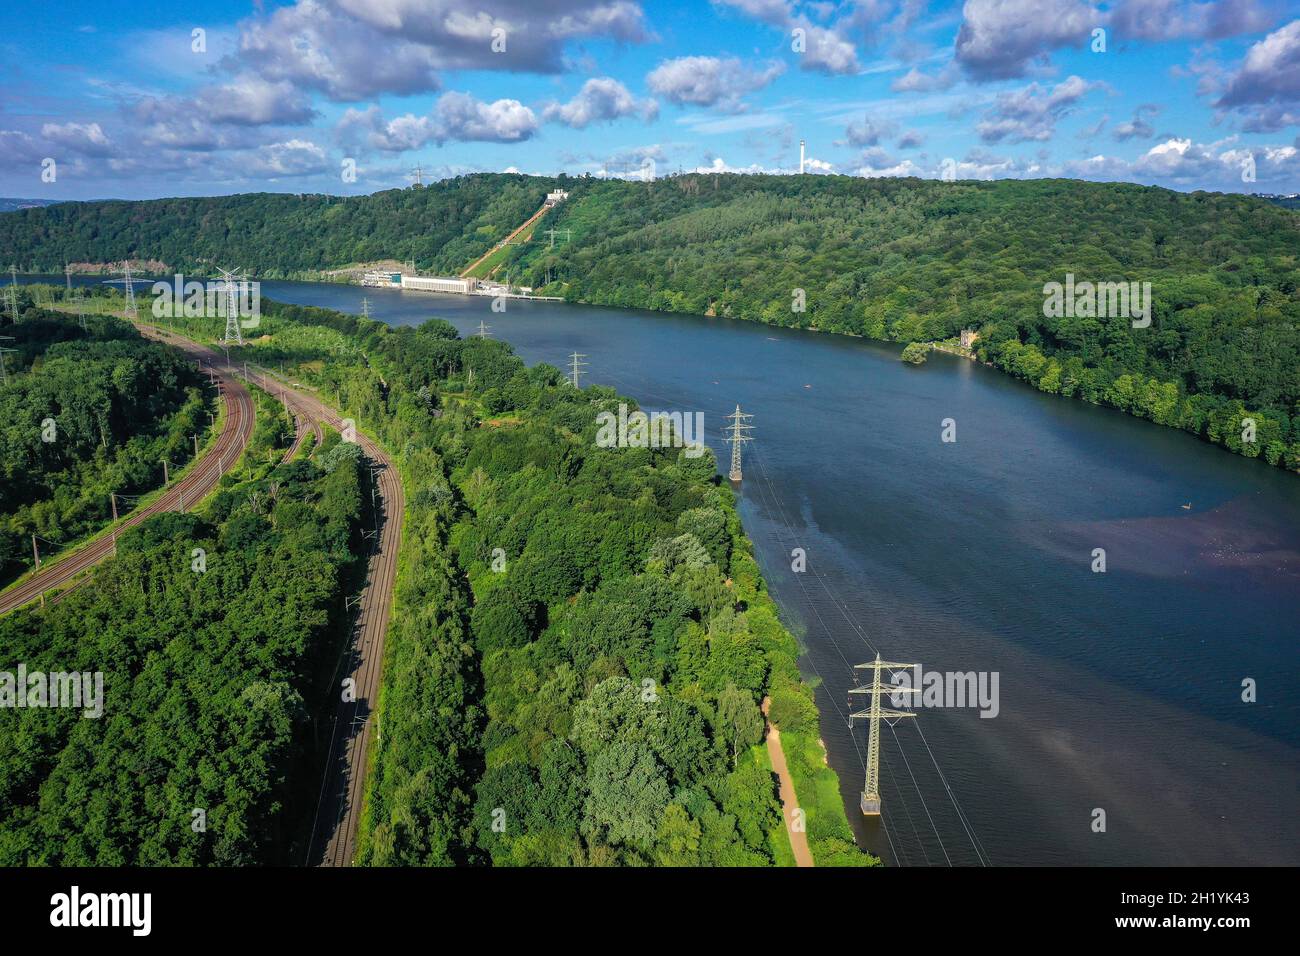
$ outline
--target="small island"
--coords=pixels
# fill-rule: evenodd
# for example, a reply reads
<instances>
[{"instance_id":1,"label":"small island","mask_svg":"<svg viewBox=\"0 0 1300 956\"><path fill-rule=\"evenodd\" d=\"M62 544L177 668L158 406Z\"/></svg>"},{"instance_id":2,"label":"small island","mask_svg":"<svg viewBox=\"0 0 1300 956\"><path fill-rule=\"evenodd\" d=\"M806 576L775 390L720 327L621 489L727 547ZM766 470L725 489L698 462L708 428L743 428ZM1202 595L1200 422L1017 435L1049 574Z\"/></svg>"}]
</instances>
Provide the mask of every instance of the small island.
<instances>
[{"instance_id":1,"label":"small island","mask_svg":"<svg viewBox=\"0 0 1300 956\"><path fill-rule=\"evenodd\" d=\"M905 347L901 355L901 360L917 365L924 364L927 360L929 351L931 347L929 343L921 342L912 342Z\"/></svg>"}]
</instances>

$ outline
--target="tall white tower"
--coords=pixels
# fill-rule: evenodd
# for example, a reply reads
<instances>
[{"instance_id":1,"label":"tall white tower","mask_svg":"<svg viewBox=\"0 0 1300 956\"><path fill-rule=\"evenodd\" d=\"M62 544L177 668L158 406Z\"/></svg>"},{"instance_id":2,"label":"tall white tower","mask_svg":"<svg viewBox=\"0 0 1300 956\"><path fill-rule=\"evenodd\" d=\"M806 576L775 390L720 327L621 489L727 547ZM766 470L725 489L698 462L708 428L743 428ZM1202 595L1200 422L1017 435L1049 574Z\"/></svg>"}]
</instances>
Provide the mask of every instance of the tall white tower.
<instances>
[{"instance_id":1,"label":"tall white tower","mask_svg":"<svg viewBox=\"0 0 1300 956\"><path fill-rule=\"evenodd\" d=\"M799 173L804 175L805 169L805 141L801 139L800 144L800 160Z\"/></svg>"}]
</instances>

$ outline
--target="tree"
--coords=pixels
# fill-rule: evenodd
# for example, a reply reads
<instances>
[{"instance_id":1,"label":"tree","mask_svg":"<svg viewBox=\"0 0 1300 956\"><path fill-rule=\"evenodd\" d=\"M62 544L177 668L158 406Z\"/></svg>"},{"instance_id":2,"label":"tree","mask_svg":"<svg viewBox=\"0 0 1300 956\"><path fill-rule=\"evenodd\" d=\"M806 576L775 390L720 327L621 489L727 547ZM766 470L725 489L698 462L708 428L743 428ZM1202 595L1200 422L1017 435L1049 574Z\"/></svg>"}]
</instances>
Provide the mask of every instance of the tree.
<instances>
[{"instance_id":1,"label":"tree","mask_svg":"<svg viewBox=\"0 0 1300 956\"><path fill-rule=\"evenodd\" d=\"M590 839L601 840L614 845L628 844L639 849L647 849L654 843L660 820L669 799L669 788L662 769L648 747L638 742L620 740L611 743L599 751L591 762L587 784L589 793L584 806L583 833Z\"/></svg>"},{"instance_id":2,"label":"tree","mask_svg":"<svg viewBox=\"0 0 1300 956\"><path fill-rule=\"evenodd\" d=\"M735 683L729 683L719 695L717 704L719 724L729 745L734 767L741 749L757 743L763 738L764 720L761 711L749 693L736 687Z\"/></svg>"}]
</instances>

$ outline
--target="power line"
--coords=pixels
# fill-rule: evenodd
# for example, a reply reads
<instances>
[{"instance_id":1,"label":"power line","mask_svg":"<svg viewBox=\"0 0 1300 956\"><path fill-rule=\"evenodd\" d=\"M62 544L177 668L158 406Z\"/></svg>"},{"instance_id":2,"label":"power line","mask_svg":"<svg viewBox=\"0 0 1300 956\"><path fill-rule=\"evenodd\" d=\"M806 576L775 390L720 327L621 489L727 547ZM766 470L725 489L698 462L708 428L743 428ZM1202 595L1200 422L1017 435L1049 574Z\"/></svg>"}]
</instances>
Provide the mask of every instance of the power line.
<instances>
[{"instance_id":1,"label":"power line","mask_svg":"<svg viewBox=\"0 0 1300 956\"><path fill-rule=\"evenodd\" d=\"M957 814L959 821L971 842L972 846L981 865L987 866L990 858L942 771L934 754L925 739L923 731L918 721L916 727ZM827 596L841 613L866 646L879 656L879 651L867 637L861 626L837 598L832 587L814 565L813 570ZM789 521L758 454L754 452L755 465L759 468L759 480L767 485L772 497L772 511L779 515L782 524L793 534ZM807 590L803 585L802 576L796 576L807 601L837 652L843 660L843 654ZM942 841L936 826L935 833L942 846ZM762 483L756 487L762 492Z\"/></svg>"}]
</instances>

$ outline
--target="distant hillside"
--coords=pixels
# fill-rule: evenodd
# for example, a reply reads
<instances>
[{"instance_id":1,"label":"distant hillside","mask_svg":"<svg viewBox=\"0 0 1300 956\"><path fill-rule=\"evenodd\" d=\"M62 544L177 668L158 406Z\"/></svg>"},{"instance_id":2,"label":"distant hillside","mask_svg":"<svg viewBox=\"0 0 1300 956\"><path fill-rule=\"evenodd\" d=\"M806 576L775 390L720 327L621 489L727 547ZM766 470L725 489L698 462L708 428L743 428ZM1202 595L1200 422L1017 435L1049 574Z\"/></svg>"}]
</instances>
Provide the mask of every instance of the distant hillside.
<instances>
[{"instance_id":1,"label":"distant hillside","mask_svg":"<svg viewBox=\"0 0 1300 956\"><path fill-rule=\"evenodd\" d=\"M40 208L55 204L60 200L10 198L0 197L0 212L7 212L31 208Z\"/></svg>"},{"instance_id":2,"label":"distant hillside","mask_svg":"<svg viewBox=\"0 0 1300 956\"><path fill-rule=\"evenodd\" d=\"M1269 202L1284 208L1300 210L1300 195L1277 196L1275 195L1262 195L1258 198L1262 198Z\"/></svg>"},{"instance_id":3,"label":"distant hillside","mask_svg":"<svg viewBox=\"0 0 1300 956\"><path fill-rule=\"evenodd\" d=\"M125 259L156 260L182 272L210 272L213 265L243 268L262 278L299 277L353 263L390 259L415 262L419 269L458 271L534 212L555 181L521 176L468 176L417 189L391 190L360 197L263 193L220 197L74 203L24 211L0 218L0 249L25 272L62 272L64 261L110 263Z\"/></svg>"},{"instance_id":4,"label":"distant hillside","mask_svg":"<svg viewBox=\"0 0 1300 956\"><path fill-rule=\"evenodd\" d=\"M109 262L127 257L157 259L188 272L209 263L244 267L263 277L289 276L387 257L441 273L459 272L537 210L546 191L560 184L572 196L547 215L533 242L509 247L498 262L522 282L577 301L746 319L903 342L945 340L968 328L978 332L977 355L1047 392L1107 404L1163 424L1181 427L1245 455L1300 468L1300 216L1246 195L1176 192L1138 185L1055 180L976 182L810 176L685 175L649 183L481 174L410 189L346 199L261 194L220 198L72 204L0 216L0 245L26 270L58 271L65 260ZM1150 282L1153 305L1149 327L1133 328L1129 316L1044 315L1044 284L1065 281L1069 273L1079 282ZM1244 418L1256 420L1255 441L1242 440ZM549 229L566 230L550 248Z\"/></svg>"}]
</instances>

